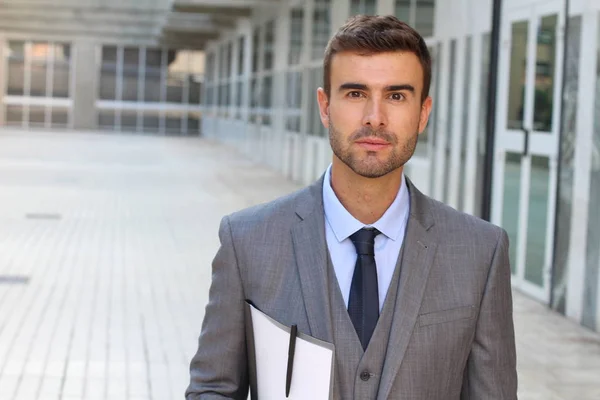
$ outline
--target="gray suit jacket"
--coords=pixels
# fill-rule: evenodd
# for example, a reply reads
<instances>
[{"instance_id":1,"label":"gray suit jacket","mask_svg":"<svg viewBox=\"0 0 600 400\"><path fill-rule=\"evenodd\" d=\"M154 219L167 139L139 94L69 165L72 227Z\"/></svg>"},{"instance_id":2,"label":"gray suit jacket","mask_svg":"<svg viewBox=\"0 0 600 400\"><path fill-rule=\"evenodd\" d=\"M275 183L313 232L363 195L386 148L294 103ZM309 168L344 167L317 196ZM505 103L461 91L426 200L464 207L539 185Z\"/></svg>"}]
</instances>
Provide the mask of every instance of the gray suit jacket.
<instances>
[{"instance_id":1,"label":"gray suit jacket","mask_svg":"<svg viewBox=\"0 0 600 400\"><path fill-rule=\"evenodd\" d=\"M411 200L410 213L404 245L400 283L384 365L380 380L377 399L440 399L517 399L516 361L507 237L505 231L482 220L459 212L422 194L408 181ZM246 399L250 387L244 315L245 300L250 300L260 309L283 324L297 324L299 331L332 343L332 321L327 282L328 255L325 234L321 179L313 185L267 204L244 210L223 218L219 232L221 246L213 261L212 282L197 351L191 362L191 381L185 399ZM344 354L336 354L339 364L344 365Z\"/></svg>"}]
</instances>

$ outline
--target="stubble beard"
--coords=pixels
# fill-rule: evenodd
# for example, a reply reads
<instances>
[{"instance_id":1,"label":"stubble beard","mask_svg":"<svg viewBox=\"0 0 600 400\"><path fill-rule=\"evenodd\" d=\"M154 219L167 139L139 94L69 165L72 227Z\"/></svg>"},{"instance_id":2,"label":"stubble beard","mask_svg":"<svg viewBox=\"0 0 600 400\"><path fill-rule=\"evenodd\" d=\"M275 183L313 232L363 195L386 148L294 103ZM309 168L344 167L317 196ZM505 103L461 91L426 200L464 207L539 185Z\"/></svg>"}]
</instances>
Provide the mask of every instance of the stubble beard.
<instances>
[{"instance_id":1,"label":"stubble beard","mask_svg":"<svg viewBox=\"0 0 600 400\"><path fill-rule=\"evenodd\" d=\"M386 175L404 166L410 159L414 153L417 145L418 132L408 138L399 148L397 135L381 130L374 130L367 127L363 127L352 134L344 144L342 136L335 126L330 117L329 119L329 137L332 150L336 157L338 158L355 173L363 177L370 178L378 178ZM377 152L371 151L361 158L356 154L351 151L351 146L356 140L369 137L382 139L390 143L392 148L386 160L380 160Z\"/></svg>"}]
</instances>

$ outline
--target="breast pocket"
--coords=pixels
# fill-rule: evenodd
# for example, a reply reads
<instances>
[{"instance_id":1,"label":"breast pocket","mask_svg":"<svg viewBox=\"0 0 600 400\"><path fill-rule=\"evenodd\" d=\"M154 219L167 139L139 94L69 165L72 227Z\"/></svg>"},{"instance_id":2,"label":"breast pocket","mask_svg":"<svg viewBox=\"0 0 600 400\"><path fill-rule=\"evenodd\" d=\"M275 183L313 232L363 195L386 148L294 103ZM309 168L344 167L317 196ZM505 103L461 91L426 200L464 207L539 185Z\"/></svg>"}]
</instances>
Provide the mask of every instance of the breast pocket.
<instances>
[{"instance_id":1,"label":"breast pocket","mask_svg":"<svg viewBox=\"0 0 600 400\"><path fill-rule=\"evenodd\" d=\"M471 319L475 317L476 313L476 306L465 306L463 307L446 310L432 312L419 315L418 320L418 326L421 327L438 324L451 322L453 321Z\"/></svg>"}]
</instances>

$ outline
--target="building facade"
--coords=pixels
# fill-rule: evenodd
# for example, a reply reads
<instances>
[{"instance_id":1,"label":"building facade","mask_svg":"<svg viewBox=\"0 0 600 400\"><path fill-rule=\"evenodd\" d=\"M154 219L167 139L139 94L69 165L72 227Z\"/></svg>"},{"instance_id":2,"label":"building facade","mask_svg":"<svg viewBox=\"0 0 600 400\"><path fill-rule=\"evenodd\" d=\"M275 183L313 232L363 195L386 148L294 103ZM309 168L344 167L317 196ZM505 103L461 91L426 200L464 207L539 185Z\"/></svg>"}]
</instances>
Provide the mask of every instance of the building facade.
<instances>
[{"instance_id":1,"label":"building facade","mask_svg":"<svg viewBox=\"0 0 600 400\"><path fill-rule=\"evenodd\" d=\"M90 129L169 134L199 134L201 109L200 98L205 54L201 51L207 39L215 38L214 22L200 15L175 12L169 0L124 0L119 2L56 0L6 0L0 8L0 125L28 128Z\"/></svg>"},{"instance_id":2,"label":"building facade","mask_svg":"<svg viewBox=\"0 0 600 400\"><path fill-rule=\"evenodd\" d=\"M237 21L234 27L219 30L219 38L207 42L203 103L202 134L229 144L297 181L308 185L322 174L332 158L328 138L318 116L316 90L322 83L324 49L332 33L352 14L393 14L412 25L425 37L433 58L433 110L426 133L420 136L416 154L406 167L406 173L424 192L466 213L480 215L486 142L488 79L492 66L498 69L498 87L493 159L491 219L510 233L513 286L590 329L600 331L600 148L599 36L600 0L503 0L498 65L490 66L492 0L248 0L253 12Z\"/></svg>"}]
</instances>

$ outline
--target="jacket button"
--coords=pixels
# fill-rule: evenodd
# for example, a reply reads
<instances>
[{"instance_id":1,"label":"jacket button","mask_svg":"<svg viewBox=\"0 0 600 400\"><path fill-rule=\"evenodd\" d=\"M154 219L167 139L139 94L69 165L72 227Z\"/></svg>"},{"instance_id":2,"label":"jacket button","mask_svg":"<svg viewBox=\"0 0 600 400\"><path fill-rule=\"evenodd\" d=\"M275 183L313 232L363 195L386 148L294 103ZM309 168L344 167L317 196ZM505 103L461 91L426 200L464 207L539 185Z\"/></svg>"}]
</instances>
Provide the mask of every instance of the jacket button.
<instances>
[{"instance_id":1,"label":"jacket button","mask_svg":"<svg viewBox=\"0 0 600 400\"><path fill-rule=\"evenodd\" d=\"M371 375L370 374L368 371L362 371L360 375L361 380L365 381L365 382L369 380Z\"/></svg>"}]
</instances>

